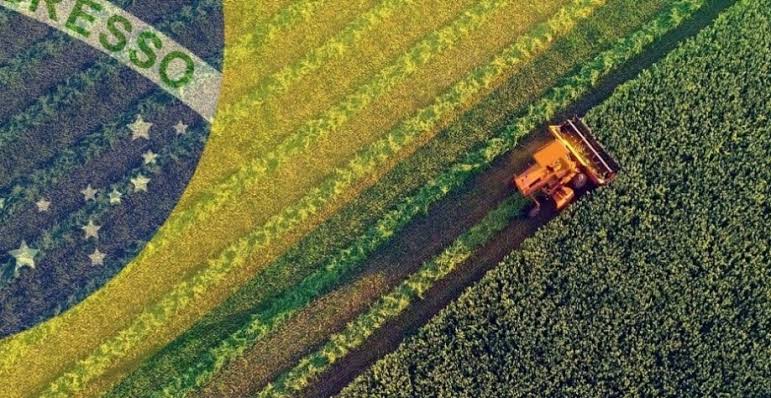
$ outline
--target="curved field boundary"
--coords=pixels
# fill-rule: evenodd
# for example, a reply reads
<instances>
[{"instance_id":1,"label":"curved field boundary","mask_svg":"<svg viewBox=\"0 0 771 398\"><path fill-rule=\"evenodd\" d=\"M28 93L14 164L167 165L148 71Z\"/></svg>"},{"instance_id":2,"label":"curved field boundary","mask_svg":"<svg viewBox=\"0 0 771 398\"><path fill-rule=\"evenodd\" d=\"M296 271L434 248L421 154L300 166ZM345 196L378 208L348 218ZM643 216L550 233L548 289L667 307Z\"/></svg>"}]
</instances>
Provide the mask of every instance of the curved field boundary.
<instances>
[{"instance_id":1,"label":"curved field boundary","mask_svg":"<svg viewBox=\"0 0 771 398\"><path fill-rule=\"evenodd\" d=\"M411 61L410 56L426 57L426 61L453 43L441 43L443 47L430 45L437 40L464 32L478 25L486 15L506 1L498 0L493 1L482 0L479 6L470 10L466 18L460 17L438 33L434 33L417 45L398 62L383 70L377 77L318 118L305 124L302 128L294 132L275 149L267 154L251 161L249 167L245 167L237 174L220 183L208 188L202 193L196 196L188 209L178 209L175 217L171 218L159 230L153 240L155 244L147 247L140 255L140 261L171 245L189 231L188 227L213 216L224 206L237 201L249 186L258 182L260 177L277 168L288 158L308 148L314 140L329 134L342 123L363 107L362 101L369 101L408 76L412 71L408 70L406 65ZM317 49L313 50L311 54L318 52L334 54L353 44L357 37L391 13L396 12L398 8L405 0L387 0L350 25L340 37L332 39ZM306 59L288 68L303 73L320 65ZM221 120L226 119L227 112L223 111L225 116L218 117L212 128L212 134L216 133ZM309 59L320 61L313 55Z\"/></svg>"},{"instance_id":2,"label":"curved field boundary","mask_svg":"<svg viewBox=\"0 0 771 398\"><path fill-rule=\"evenodd\" d=\"M60 31L106 54L150 80L167 92L189 106L206 120L211 121L214 116L222 78L221 73L195 54L161 32L119 7L115 6L109 2L94 2L84 8L77 0L61 0L55 3L53 16L49 7L41 6L39 2L30 0L29 4L25 1L4 1L0 4L27 17L34 19ZM130 26L134 29L123 33L123 40L133 44L153 35L157 40L157 56L160 61L156 69L155 65L140 67L143 63L140 58L131 59L130 51L122 51L126 44L119 50L119 39L96 33L114 31L108 29L109 21L120 20L123 27ZM112 22L113 27L120 24ZM180 67L179 61L186 65ZM82 23L91 19L91 23Z\"/></svg>"},{"instance_id":3,"label":"curved field boundary","mask_svg":"<svg viewBox=\"0 0 771 398\"><path fill-rule=\"evenodd\" d=\"M377 301L373 306L346 326L344 330L331 336L328 342L317 351L302 358L295 367L280 376L256 395L261 398L291 396L300 392L310 384L312 380L331 366L335 362L363 344L375 331L391 320L397 317L415 301L423 298L433 285L451 273L459 266L470 258L476 250L482 246L517 217L530 201L517 196L503 202L499 207L493 210L481 221L455 240L452 244L438 255L422 265L420 269Z\"/></svg>"},{"instance_id":4,"label":"curved field boundary","mask_svg":"<svg viewBox=\"0 0 771 398\"><path fill-rule=\"evenodd\" d=\"M318 189L297 206L290 208L284 213L291 217L281 216L275 217L264 226L225 251L220 258L211 260L208 268L200 274L178 286L156 305L149 308L135 319L131 325L112 339L102 343L94 354L74 365L73 371L63 375L50 386L46 393L55 394L61 392L67 394L85 387L89 381L103 374L114 364L117 359L124 356L145 339L146 333L154 333L180 310L188 306L206 292L205 286L212 286L226 276L228 272L243 266L248 257L242 253L250 254L296 227L308 217L318 212L320 207L332 199L344 193L341 188L350 185L357 175L355 171L364 172L357 169L338 176L323 187ZM15 359L21 359L22 352L12 347L25 347L28 342L38 339L41 333L51 333L59 322L52 322L8 342L2 350L9 353L4 368L8 371L8 367ZM394 150L390 143L377 150Z\"/></svg>"},{"instance_id":5,"label":"curved field boundary","mask_svg":"<svg viewBox=\"0 0 771 398\"><path fill-rule=\"evenodd\" d=\"M232 272L226 268L240 267L249 257L251 252L263 248L269 241L294 228L335 198L342 194L359 179L376 170L402 149L422 135L434 130L444 116L462 106L514 68L546 48L559 34L569 31L578 19L590 15L592 10L604 2L587 0L576 0L573 5L564 9L547 22L533 29L532 33L524 36L486 66L475 71L442 96L435 104L419 113L351 161L347 169L338 169L333 177L317 188L297 204L289 208L281 215L272 219L266 225L227 249L222 258L211 262L205 271L212 279L224 277L224 273ZM362 258L358 257L362 252L356 249L345 253L354 257L353 262L347 257L336 263L327 264L322 272L317 273L303 281L298 288L276 300L264 313L260 314L246 327L225 340L220 346L205 354L198 366L190 368L183 376L176 380L177 387L167 387L166 392L188 391L193 384L197 389L229 361L238 356L255 341L337 281L339 275ZM393 231L383 226L372 233L380 239L388 238Z\"/></svg>"},{"instance_id":6,"label":"curved field boundary","mask_svg":"<svg viewBox=\"0 0 771 398\"><path fill-rule=\"evenodd\" d=\"M501 260L518 243L502 242L493 245L479 254L484 261L459 275L451 276L441 283L440 290L433 289L424 301L409 309L405 313L381 328L369 341L346 356L337 358L330 368L323 372L323 381L311 384L300 396L311 397L326 397L338 392L363 369L373 362L377 361L382 353L394 350L403 339L399 338L416 330L448 304L460 295L466 287L478 280L491 268ZM636 56L622 68L603 78L599 86L559 113L563 115L572 115L585 112L590 107L609 95L614 88L674 49L680 41L697 33L733 2L729 1L709 1L691 18L681 24L678 28L667 33L656 40L657 45ZM484 189L491 184L500 185L501 170L511 170L507 163L510 158L497 160L493 170L484 172L491 177L482 179L476 189ZM431 233L431 228L418 228L413 233ZM487 201L486 208L493 208L499 200ZM465 197L473 197L469 192ZM458 198L445 198L444 201Z\"/></svg>"},{"instance_id":7,"label":"curved field boundary","mask_svg":"<svg viewBox=\"0 0 771 398\"><path fill-rule=\"evenodd\" d=\"M290 158L310 149L314 143L332 134L345 123L386 92L414 74L418 68L425 65L438 55L452 48L489 18L497 10L509 4L511 0L480 0L454 20L439 30L430 33L396 60L378 72L376 76L317 117L290 133L276 146L265 154L259 154L232 174L223 178L192 200L189 210L185 210L197 222L239 197L263 176L275 170ZM337 36L313 51L301 60L285 68L267 79L254 92L248 102L240 102L231 108L225 107L221 112L211 134L216 134L227 127L228 120L246 118L253 108L269 97L282 93L300 78L313 72L328 60L346 53L366 32L371 30L392 13L396 12L406 0L387 0L358 18ZM174 224L169 229L178 227ZM205 206L206 211L200 211Z\"/></svg>"},{"instance_id":8,"label":"curved field boundary","mask_svg":"<svg viewBox=\"0 0 771 398\"><path fill-rule=\"evenodd\" d=\"M59 331L62 317L44 325L37 329L24 334L5 342L4 347L23 347L20 350L33 350L33 344L32 343L45 336L52 334L56 331L63 333L66 331ZM3 371L9 373L14 372L14 366L10 364L14 361L22 358L23 354L14 348L9 349L14 352L11 356L4 356ZM155 316L160 316L166 320L176 315L175 312L161 314L157 313L150 315L146 314L137 321L138 324L142 324L149 319L155 319ZM170 303L178 303L180 298L172 292L169 299L159 306L159 308ZM137 338L132 340L131 344L122 345L128 350L135 348L136 343L142 341L148 341ZM92 368L89 372L90 378L102 373L105 369L99 370ZM154 324L147 330L158 331L158 324ZM107 362L100 362L100 365L109 366L109 361ZM73 310L63 317L64 319L68 315L72 316ZM116 338L125 342L121 336ZM101 344L101 342L94 342L94 344ZM265 230L270 231L271 226ZM179 287L184 290L184 285ZM60 366L52 364L49 366ZM270 235L266 238L273 238ZM196 290L196 294L201 292ZM181 300L186 301L186 297Z\"/></svg>"},{"instance_id":9,"label":"curved field boundary","mask_svg":"<svg viewBox=\"0 0 771 398\"><path fill-rule=\"evenodd\" d=\"M205 317L193 328L143 364L138 371L123 382L120 391L129 395L128 385L147 387L152 374L174 374L191 366L193 356L216 344L246 322L250 315L260 310L262 304L277 296L320 268L340 250L347 247L403 198L410 196L423 184L475 149L488 138L521 112L585 63L623 38L636 31L672 5L673 1L646 0L637 4L628 0L612 0L582 21L567 34L557 38L549 48L516 70L480 100L454 113L460 118L439 125L437 136L401 156L404 160L385 172L372 187L364 188L355 201L336 213L289 250L262 270L233 296ZM298 357L321 345L327 336L344 327L346 322L356 316L353 306L362 311L381 294L396 285L421 263L413 259L431 257L479 220L490 209L510 194L508 176L520 157L518 149L497 160L492 170L474 178L453 194L430 207L426 217L420 216L403 228L346 276L336 282L332 290L302 309L263 339L259 340L223 370L195 396L214 397L236 391L240 394L258 390L284 370L293 366ZM343 314L318 318L319 311L333 311L334 301L348 310ZM335 367L329 378L334 380L350 368L350 360ZM456 208L459 197L470 199L469 209ZM602 43L586 42L606 32ZM328 379L325 374L325 382L314 384L313 391L326 385ZM558 54L575 54L576 59L566 60ZM486 193L475 198L468 189ZM533 139L529 138L516 144L528 145ZM359 289L360 283L371 285L370 289ZM635 12L628 20L623 15L629 11ZM274 348L279 351L273 356L266 350ZM324 325L318 329L310 317ZM307 335L299 331L305 328L313 328ZM476 186L478 181L489 181L485 186ZM510 165L501 173L500 164ZM433 164L426 172L425 162ZM251 374L248 379L241 378L241 374ZM417 181L412 175L423 176ZM405 234L416 235L406 239Z\"/></svg>"},{"instance_id":10,"label":"curved field boundary","mask_svg":"<svg viewBox=\"0 0 771 398\"><path fill-rule=\"evenodd\" d=\"M55 37L65 37L57 34L52 30L48 30L25 39L25 44L22 48L33 48L55 40ZM9 20L9 16L17 13L6 7L6 11L0 14L0 37L3 37L13 31L18 29L14 21ZM26 51L22 52L15 52L11 55L0 59L0 70L11 64L17 64L25 58L24 56L29 54ZM112 3L117 6L126 9L130 6L132 0L113 0ZM157 19L146 21L154 25L161 22Z\"/></svg>"}]
</instances>

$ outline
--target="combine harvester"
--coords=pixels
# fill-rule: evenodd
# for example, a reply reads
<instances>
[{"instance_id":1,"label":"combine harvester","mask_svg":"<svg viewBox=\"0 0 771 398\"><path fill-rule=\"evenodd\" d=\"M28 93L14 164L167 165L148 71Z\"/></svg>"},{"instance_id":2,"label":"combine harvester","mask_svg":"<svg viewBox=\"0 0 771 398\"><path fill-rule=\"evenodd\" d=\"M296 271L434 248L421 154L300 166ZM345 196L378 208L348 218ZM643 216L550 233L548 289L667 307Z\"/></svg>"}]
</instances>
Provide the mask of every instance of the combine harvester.
<instances>
[{"instance_id":1,"label":"combine harvester","mask_svg":"<svg viewBox=\"0 0 771 398\"><path fill-rule=\"evenodd\" d=\"M536 204L529 210L529 216L534 217L541 211L541 198L547 198L553 202L557 210L565 208L576 197L576 190L581 190L590 182L595 186L606 185L615 177L619 169L619 165L596 140L588 126L576 116L558 125L551 125L548 129L554 137L551 141L539 148L533 155L535 163L514 178L514 184L523 196L530 197Z\"/></svg>"}]
</instances>

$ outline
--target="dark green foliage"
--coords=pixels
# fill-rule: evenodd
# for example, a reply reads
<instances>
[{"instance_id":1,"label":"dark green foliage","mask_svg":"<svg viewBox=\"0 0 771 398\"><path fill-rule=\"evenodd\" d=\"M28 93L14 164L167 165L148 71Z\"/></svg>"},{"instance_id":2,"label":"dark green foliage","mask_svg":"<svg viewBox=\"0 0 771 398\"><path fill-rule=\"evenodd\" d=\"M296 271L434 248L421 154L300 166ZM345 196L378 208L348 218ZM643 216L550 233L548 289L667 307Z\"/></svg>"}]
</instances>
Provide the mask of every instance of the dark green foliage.
<instances>
[{"instance_id":1,"label":"dark green foliage","mask_svg":"<svg viewBox=\"0 0 771 398\"><path fill-rule=\"evenodd\" d=\"M611 99L591 112L587 119L608 149L618 157L624 172L614 183L573 207L541 231L395 352L376 364L343 392L344 397L377 396L462 396L485 397L512 396L769 396L771 390L771 231L769 195L771 176L771 87L771 0L740 1L710 27L632 82L621 87Z\"/></svg>"}]
</instances>

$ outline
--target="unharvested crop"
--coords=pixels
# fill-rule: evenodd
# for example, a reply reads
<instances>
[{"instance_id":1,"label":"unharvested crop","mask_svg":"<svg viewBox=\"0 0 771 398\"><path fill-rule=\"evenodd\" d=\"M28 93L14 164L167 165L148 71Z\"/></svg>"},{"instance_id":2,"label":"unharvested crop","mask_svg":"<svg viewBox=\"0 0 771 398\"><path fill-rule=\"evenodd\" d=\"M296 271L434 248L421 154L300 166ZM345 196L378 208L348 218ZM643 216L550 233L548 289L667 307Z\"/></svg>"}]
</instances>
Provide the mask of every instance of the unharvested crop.
<instances>
[{"instance_id":1,"label":"unharvested crop","mask_svg":"<svg viewBox=\"0 0 771 398\"><path fill-rule=\"evenodd\" d=\"M766 119L771 109L767 78L771 69L771 3L764 1L741 1L721 16L715 24L617 92L587 116L590 124L623 166L623 173L612 185L596 193L548 225L393 354L376 364L343 392L342 396L417 396L452 395L493 396L503 390L518 394L598 396L627 395L662 396L763 396L769 391L771 378L768 328L771 321L769 262L771 255L768 190L771 167L771 130Z\"/></svg>"}]
</instances>

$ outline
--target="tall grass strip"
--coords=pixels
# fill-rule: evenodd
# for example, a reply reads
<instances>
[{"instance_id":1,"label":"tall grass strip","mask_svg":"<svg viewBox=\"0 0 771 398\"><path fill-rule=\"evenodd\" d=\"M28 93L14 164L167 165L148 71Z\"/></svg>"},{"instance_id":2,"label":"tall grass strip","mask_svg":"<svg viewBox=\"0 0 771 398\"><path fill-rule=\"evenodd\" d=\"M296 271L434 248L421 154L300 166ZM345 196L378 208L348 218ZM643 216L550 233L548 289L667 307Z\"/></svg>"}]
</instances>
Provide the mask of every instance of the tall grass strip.
<instances>
[{"instance_id":1,"label":"tall grass strip","mask_svg":"<svg viewBox=\"0 0 771 398\"><path fill-rule=\"evenodd\" d=\"M114 340L105 343L94 356L80 362L76 369L55 381L46 392L54 395L62 391L65 396L67 391L79 388L90 379L106 369L112 359L119 357L123 344L128 344L129 340L140 339L145 335L139 332L148 327L150 330L161 325L160 318L171 316L175 310L191 300L192 302L204 292L199 288L192 287L194 285L202 286L201 281L214 280L223 276L218 270L223 267L223 261L229 262L229 256L212 263L211 272L205 275L199 275L190 284L179 288L172 295L150 311L139 317L138 324L122 333ZM623 42L627 49L626 54L617 49L615 52L606 53L583 69L576 82L589 86L592 84L592 79L598 79L610 69L618 65L613 62L622 62L648 44L657 36L668 30L667 24L672 22L669 15L661 21L661 17L654 26L650 26L642 32ZM291 209L288 214L306 215L295 222L274 219L272 223L254 234L263 242L270 240L270 235L274 235L268 231L286 230L286 226L296 225L296 222L301 222L307 217L307 213L301 213L302 207ZM452 169L446 176L432 183L432 189L441 191L437 195L441 196L452 188L446 185L452 178L457 178L459 173L467 175L464 170L474 168L465 162ZM9 360L4 361L6 365L4 367L16 362L22 358L17 356L23 352L16 349L17 347L22 348L25 342L35 338L32 334L26 335L24 340L16 340L2 347L2 355ZM699 2L681 2L679 11L674 9L671 16L687 17L693 8L698 8ZM502 149L503 138L493 141L476 156L491 157L496 150ZM407 210L396 211L381 221L378 228L388 229L388 224L398 220L394 219ZM306 208L304 211L313 211L315 202L311 196L304 201ZM240 252L239 250L248 249L247 241L230 251L228 255ZM243 260L234 257L235 266L243 265ZM415 199L399 207L412 206ZM334 184L327 184L326 190L334 189ZM346 252L352 253L358 249L354 247Z\"/></svg>"},{"instance_id":2,"label":"tall grass strip","mask_svg":"<svg viewBox=\"0 0 771 398\"><path fill-rule=\"evenodd\" d=\"M304 22L308 21L314 14L325 2L324 0L302 0L294 3L283 9L271 18L267 23L256 26L254 30L237 38L235 43L226 47L225 52L227 61L233 65L238 65L250 59L256 48L259 48L262 44L271 40L288 27Z\"/></svg>"},{"instance_id":3,"label":"tall grass strip","mask_svg":"<svg viewBox=\"0 0 771 398\"><path fill-rule=\"evenodd\" d=\"M577 396L764 396L769 389L768 325L771 320L771 286L767 183L771 175L771 129L766 116L771 112L771 91L766 89L771 66L771 0L740 0L722 11L709 27L684 41L664 58L615 89L612 95L588 113L587 119L625 168L618 180L575 206L541 230L507 258L400 347L357 378L340 397L495 396L502 390L512 395Z\"/></svg>"},{"instance_id":4,"label":"tall grass strip","mask_svg":"<svg viewBox=\"0 0 771 398\"><path fill-rule=\"evenodd\" d=\"M234 104L219 110L217 117L218 122L214 124L213 134L217 134L227 127L229 121L240 120L249 116L253 108L263 103L268 98L286 92L293 83L317 70L325 63L331 60L342 56L352 49L355 45L365 34L374 30L387 18L400 10L403 6L412 2L412 0L384 0L375 7L358 17L339 33L319 47L315 48L301 59L294 63L286 66L279 71L263 80L254 91Z\"/></svg>"}]
</instances>

